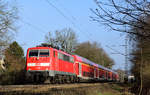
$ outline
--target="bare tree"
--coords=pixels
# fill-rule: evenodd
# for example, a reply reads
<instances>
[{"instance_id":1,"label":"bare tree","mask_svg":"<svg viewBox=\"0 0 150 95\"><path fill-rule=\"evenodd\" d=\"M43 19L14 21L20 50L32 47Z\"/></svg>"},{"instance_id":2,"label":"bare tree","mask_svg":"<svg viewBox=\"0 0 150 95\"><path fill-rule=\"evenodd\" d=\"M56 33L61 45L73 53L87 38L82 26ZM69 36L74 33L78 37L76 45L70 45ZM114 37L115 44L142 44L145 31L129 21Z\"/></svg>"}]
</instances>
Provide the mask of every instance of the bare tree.
<instances>
[{"instance_id":1,"label":"bare tree","mask_svg":"<svg viewBox=\"0 0 150 95\"><path fill-rule=\"evenodd\" d=\"M4 3L4 0L0 0L0 54L2 54L3 49L4 51L5 46L7 46L10 40L12 35L16 29L14 25L15 22L17 18L17 8L14 6L10 7L6 1Z\"/></svg>"},{"instance_id":2,"label":"bare tree","mask_svg":"<svg viewBox=\"0 0 150 95\"><path fill-rule=\"evenodd\" d=\"M50 44L55 47L58 47L63 50L70 53L73 52L77 44L77 37L74 31L70 28L66 28L62 30L59 30L61 31L56 30L54 35L51 34L51 32L48 32L48 35L45 36L45 39L46 43Z\"/></svg>"},{"instance_id":3,"label":"bare tree","mask_svg":"<svg viewBox=\"0 0 150 95\"><path fill-rule=\"evenodd\" d=\"M131 58L132 58L132 63L134 64L132 68L132 72L136 75L136 80L135 87L140 88L136 90L134 88L135 93L139 95L149 95L149 94L150 88L148 85L150 83L149 78L150 77L148 71L149 73L149 61L150 63L149 57L149 53L150 31L150 1L148 0L107 0L103 1L99 0L94 0L98 7L96 10L91 9L94 14L96 15L95 17L91 17L93 20L99 23L104 24L110 28L111 29L119 32L123 32L128 33L131 39L132 43L135 47L134 46L134 50L132 50L133 54Z\"/></svg>"},{"instance_id":4,"label":"bare tree","mask_svg":"<svg viewBox=\"0 0 150 95\"><path fill-rule=\"evenodd\" d=\"M149 38L150 37L150 33L145 31L150 30L150 28L145 29L144 26L148 26L149 27L150 25L146 20L145 18L150 15L150 4L149 0L115 0L94 0L98 7L99 8L95 9L96 10L91 9L94 14L96 15L95 17L91 17L93 20L101 24L103 24L107 26L111 29L116 31L123 32L140 36L145 38ZM142 30L146 32L140 32L130 31L134 28L137 28ZM139 22L140 24L136 23Z\"/></svg>"}]
</instances>

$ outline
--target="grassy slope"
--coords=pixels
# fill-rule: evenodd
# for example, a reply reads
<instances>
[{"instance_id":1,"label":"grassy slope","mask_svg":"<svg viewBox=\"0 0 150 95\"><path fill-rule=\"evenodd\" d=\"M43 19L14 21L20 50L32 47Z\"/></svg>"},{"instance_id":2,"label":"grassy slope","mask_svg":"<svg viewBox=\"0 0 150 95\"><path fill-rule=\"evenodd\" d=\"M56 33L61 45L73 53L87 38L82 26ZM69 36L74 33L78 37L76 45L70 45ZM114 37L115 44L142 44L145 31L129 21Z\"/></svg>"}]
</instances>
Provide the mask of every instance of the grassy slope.
<instances>
[{"instance_id":1,"label":"grassy slope","mask_svg":"<svg viewBox=\"0 0 150 95\"><path fill-rule=\"evenodd\" d=\"M90 94L93 95L135 95L133 94L132 94L126 91L124 87L126 86L121 86L118 84L114 84L108 83L110 84L105 83L107 84L101 84L103 85L99 88L101 89L97 89L97 93L95 94Z\"/></svg>"}]
</instances>

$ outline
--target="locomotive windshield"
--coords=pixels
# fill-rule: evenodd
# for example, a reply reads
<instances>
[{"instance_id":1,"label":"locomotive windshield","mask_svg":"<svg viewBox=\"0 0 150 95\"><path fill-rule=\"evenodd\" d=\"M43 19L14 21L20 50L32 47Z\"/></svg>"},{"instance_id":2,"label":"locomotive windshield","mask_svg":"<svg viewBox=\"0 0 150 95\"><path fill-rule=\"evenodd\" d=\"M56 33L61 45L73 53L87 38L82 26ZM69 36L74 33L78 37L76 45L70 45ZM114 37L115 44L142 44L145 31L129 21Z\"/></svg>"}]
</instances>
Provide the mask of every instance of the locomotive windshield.
<instances>
[{"instance_id":1,"label":"locomotive windshield","mask_svg":"<svg viewBox=\"0 0 150 95\"><path fill-rule=\"evenodd\" d=\"M42 49L44 50L30 50L29 53L29 57L49 57L49 50L45 49L46 50Z\"/></svg>"},{"instance_id":2,"label":"locomotive windshield","mask_svg":"<svg viewBox=\"0 0 150 95\"><path fill-rule=\"evenodd\" d=\"M38 50L30 50L29 53L29 57L38 57Z\"/></svg>"},{"instance_id":3,"label":"locomotive windshield","mask_svg":"<svg viewBox=\"0 0 150 95\"><path fill-rule=\"evenodd\" d=\"M42 57L48 57L49 55L49 50L39 50L39 56Z\"/></svg>"}]
</instances>

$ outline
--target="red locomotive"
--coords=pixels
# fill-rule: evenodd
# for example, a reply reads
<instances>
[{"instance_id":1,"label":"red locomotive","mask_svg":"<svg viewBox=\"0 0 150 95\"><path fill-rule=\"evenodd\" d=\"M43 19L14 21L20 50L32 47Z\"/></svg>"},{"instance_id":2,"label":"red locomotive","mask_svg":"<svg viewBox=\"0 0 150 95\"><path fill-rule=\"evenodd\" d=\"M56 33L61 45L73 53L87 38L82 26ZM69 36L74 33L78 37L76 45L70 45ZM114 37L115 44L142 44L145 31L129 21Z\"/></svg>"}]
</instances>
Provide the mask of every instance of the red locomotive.
<instances>
[{"instance_id":1,"label":"red locomotive","mask_svg":"<svg viewBox=\"0 0 150 95\"><path fill-rule=\"evenodd\" d=\"M115 72L109 69L95 63L87 59L77 55L72 55L55 48L42 46L38 46L38 47L29 48L27 51L26 62L26 66L27 74L28 78L29 78L35 82L43 82L44 80L48 80L53 83L57 83L74 82L79 82L83 80L86 81L117 81L119 78L118 74Z\"/></svg>"}]
</instances>

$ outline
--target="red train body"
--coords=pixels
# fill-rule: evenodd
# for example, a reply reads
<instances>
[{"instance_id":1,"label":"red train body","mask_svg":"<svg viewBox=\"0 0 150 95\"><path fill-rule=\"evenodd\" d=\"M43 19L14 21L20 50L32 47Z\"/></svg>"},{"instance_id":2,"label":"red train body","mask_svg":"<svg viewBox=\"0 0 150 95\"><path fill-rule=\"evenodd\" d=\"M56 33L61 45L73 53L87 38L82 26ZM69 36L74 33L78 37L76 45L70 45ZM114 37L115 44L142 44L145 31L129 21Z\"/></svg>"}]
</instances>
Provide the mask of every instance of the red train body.
<instances>
[{"instance_id":1,"label":"red train body","mask_svg":"<svg viewBox=\"0 0 150 95\"><path fill-rule=\"evenodd\" d=\"M82 80L91 81L91 80L94 81L116 81L119 79L117 73L109 69L95 63L87 59L77 55L72 55L57 49L49 47L32 47L34 48L30 48L27 50L26 63L27 76L31 79L31 78L35 81L42 81L46 79L48 79L52 82L65 82L69 81L74 82L78 82Z\"/></svg>"}]
</instances>

